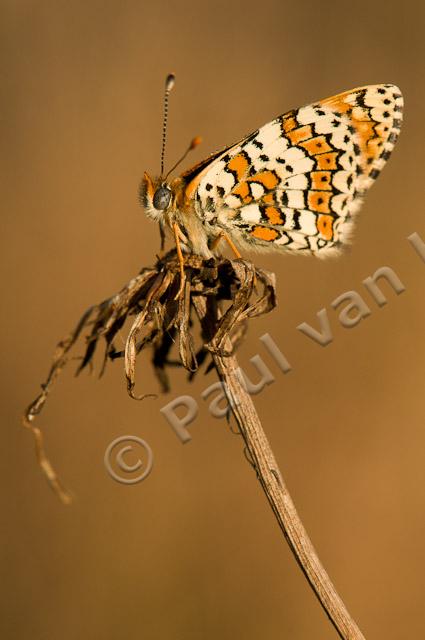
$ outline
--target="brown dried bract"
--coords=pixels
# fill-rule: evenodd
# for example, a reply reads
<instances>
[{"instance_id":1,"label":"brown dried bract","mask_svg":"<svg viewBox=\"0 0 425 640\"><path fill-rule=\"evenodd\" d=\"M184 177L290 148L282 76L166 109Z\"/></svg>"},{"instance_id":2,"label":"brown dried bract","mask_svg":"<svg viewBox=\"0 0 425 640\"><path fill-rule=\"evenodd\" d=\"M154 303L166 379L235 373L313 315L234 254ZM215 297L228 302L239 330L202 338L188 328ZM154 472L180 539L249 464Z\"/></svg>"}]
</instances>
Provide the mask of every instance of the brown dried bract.
<instances>
[{"instance_id":1,"label":"brown dried bract","mask_svg":"<svg viewBox=\"0 0 425 640\"><path fill-rule=\"evenodd\" d=\"M41 411L55 381L68 361L70 351L80 336L87 330L85 351L76 374L92 364L99 341L104 342L104 353L100 376L104 371L108 360L124 358L128 394L138 400L155 394L135 395L135 367L138 354L148 345L152 347L152 363L163 392L169 390L167 367L181 365L190 371L190 380L208 355L218 354L224 357L231 355L245 334L247 320L268 312L276 306L275 279L273 274L263 270L244 260L214 259L205 259L195 255L185 256L185 271L186 279L182 295L176 300L180 285L179 264L176 251L172 250L157 261L154 267L144 269L117 294L86 311L73 331L58 343L47 379L42 385L42 391L26 410L23 422L34 434L38 460L51 485L64 502L69 502L70 496L61 484L44 452L41 431L34 423L34 419ZM192 330L196 297L202 297L206 300L209 331L201 330L201 341L196 349ZM117 350L114 341L129 316L136 316L129 331L124 350ZM172 360L170 356L174 343L178 346L179 360ZM223 347L227 343L232 349Z\"/></svg>"}]
</instances>

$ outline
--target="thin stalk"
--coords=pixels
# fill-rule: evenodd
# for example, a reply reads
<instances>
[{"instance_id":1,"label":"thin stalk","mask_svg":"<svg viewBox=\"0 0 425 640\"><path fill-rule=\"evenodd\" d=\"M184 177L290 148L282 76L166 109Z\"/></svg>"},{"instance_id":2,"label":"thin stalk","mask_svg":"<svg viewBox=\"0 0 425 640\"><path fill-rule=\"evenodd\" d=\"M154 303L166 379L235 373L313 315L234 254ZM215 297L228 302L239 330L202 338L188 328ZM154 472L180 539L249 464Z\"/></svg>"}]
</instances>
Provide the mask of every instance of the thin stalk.
<instances>
[{"instance_id":1,"label":"thin stalk","mask_svg":"<svg viewBox=\"0 0 425 640\"><path fill-rule=\"evenodd\" d=\"M297 561L319 601L342 640L366 640L346 608L319 559L299 516L283 479L272 450L264 431L254 405L242 382L236 357L232 355L223 356L213 350L212 357L220 379L223 383L230 405L260 482L279 525ZM205 296L193 296L193 303L202 325L205 336L211 339L214 332L214 327L207 309L207 302ZM229 338L225 347L226 351L232 348Z\"/></svg>"}]
</instances>

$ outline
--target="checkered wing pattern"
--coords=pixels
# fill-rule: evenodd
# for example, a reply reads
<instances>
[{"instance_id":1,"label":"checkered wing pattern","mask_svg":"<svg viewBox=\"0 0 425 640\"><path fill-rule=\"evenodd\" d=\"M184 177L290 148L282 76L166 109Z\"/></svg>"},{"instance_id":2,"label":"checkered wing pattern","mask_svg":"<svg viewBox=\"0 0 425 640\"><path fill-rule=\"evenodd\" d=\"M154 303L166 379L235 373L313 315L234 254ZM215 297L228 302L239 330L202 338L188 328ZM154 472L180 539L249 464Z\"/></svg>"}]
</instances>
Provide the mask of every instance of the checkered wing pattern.
<instances>
[{"instance_id":1,"label":"checkered wing pattern","mask_svg":"<svg viewBox=\"0 0 425 640\"><path fill-rule=\"evenodd\" d=\"M353 218L364 194L374 181L390 156L401 127L403 100L398 87L388 84L358 88L284 114L222 152L182 176L186 183L186 195L194 204L195 210L206 226L223 228L235 242L252 248L286 250L326 256L349 242Z\"/></svg>"}]
</instances>

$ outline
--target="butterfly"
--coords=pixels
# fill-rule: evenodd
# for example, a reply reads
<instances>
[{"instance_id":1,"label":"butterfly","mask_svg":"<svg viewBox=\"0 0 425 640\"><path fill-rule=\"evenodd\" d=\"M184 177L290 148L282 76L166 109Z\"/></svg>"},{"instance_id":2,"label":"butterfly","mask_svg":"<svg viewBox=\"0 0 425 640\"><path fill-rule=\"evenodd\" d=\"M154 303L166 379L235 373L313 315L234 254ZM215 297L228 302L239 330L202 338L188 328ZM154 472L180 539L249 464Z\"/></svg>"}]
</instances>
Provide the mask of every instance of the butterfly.
<instances>
[{"instance_id":1,"label":"butterfly","mask_svg":"<svg viewBox=\"0 0 425 640\"><path fill-rule=\"evenodd\" d=\"M288 252L324 257L337 252L351 240L354 219L365 193L377 178L393 150L402 122L403 98L399 88L391 84L379 84L357 88L291 111L279 116L234 144L218 151L171 181L163 177L163 163L167 108L165 103L161 175L153 179L145 172L140 189L140 200L148 216L173 231L183 276L184 250L209 258L218 252L220 239L225 238L238 258L242 250L258 250ZM174 76L168 76L168 93L174 82ZM187 151L195 147L199 141L196 137Z\"/></svg>"}]
</instances>

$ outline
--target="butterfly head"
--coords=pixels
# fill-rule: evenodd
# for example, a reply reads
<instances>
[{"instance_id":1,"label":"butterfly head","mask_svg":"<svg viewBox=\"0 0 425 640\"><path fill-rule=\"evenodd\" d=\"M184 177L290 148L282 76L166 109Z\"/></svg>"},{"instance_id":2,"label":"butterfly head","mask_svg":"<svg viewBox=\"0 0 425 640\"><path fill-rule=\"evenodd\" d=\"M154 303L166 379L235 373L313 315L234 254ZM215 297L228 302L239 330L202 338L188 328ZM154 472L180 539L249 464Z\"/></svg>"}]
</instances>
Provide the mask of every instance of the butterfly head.
<instances>
[{"instance_id":1,"label":"butterfly head","mask_svg":"<svg viewBox=\"0 0 425 640\"><path fill-rule=\"evenodd\" d=\"M145 172L139 191L139 197L140 203L144 208L148 216L154 219L159 220L168 212L172 209L174 199L173 190L170 184L161 177L156 178L152 178Z\"/></svg>"}]
</instances>

